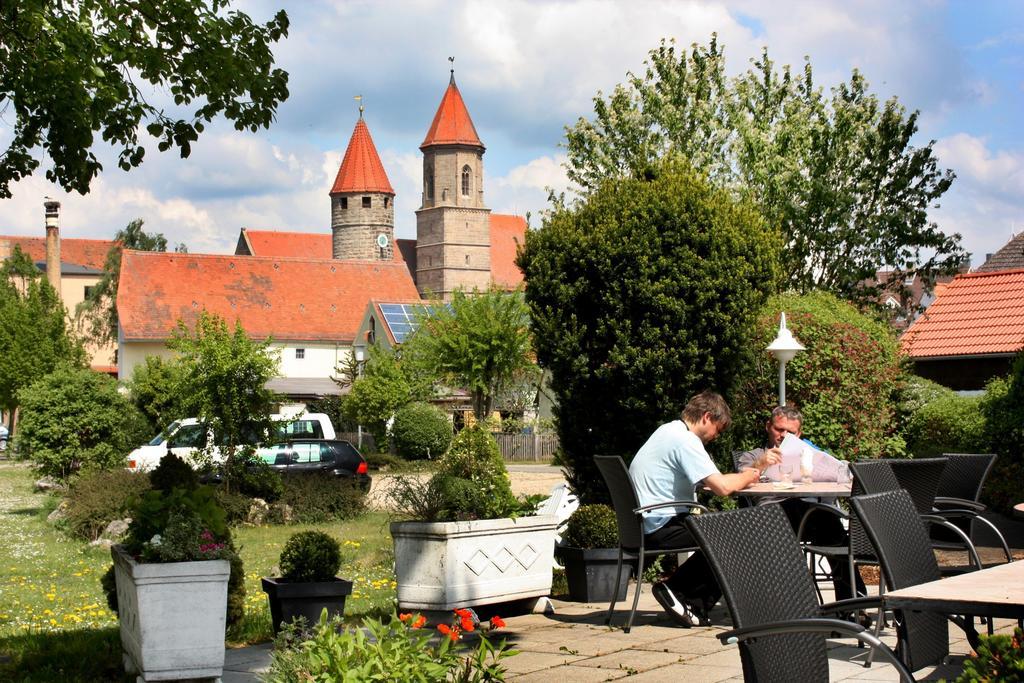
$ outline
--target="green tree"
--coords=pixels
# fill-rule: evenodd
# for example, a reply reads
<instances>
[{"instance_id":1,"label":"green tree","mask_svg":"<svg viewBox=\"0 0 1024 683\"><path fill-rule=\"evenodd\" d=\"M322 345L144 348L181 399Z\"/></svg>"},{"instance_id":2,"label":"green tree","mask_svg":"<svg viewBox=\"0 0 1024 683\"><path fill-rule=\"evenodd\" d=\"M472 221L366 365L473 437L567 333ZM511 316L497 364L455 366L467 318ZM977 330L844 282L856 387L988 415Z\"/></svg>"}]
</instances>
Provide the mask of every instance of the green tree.
<instances>
[{"instance_id":1,"label":"green tree","mask_svg":"<svg viewBox=\"0 0 1024 683\"><path fill-rule=\"evenodd\" d=\"M168 346L179 354L180 369L178 387L181 408L213 429L224 463L225 489L231 491L231 473L235 468L235 462L259 435L270 434L272 407L277 397L265 384L277 374L278 358L270 354L269 341L252 341L237 321L233 332L224 320L217 315L202 311L192 331L180 320Z\"/></svg>"},{"instance_id":2,"label":"green tree","mask_svg":"<svg viewBox=\"0 0 1024 683\"><path fill-rule=\"evenodd\" d=\"M857 70L827 96L814 82L809 59L798 74L785 65L778 71L765 50L746 72L733 79L726 78L724 50L714 35L707 47L694 44L690 53L676 51L674 43L664 43L650 53L643 76L632 74L607 97L597 94L593 120L582 118L566 132L568 176L587 194L596 190L605 178L619 176L643 177L659 157L676 154L734 196L752 200L771 224L780 226L785 242L783 261L789 287L802 292L823 288L847 299L875 299L880 288L864 284L880 269L893 269L890 285L900 286L907 271L927 277L954 272L968 260L958 234L944 235L926 215L950 186L954 173L940 170L933 152L934 140L919 148L910 144L917 130L918 112L907 113L895 97L881 104Z\"/></svg>"},{"instance_id":3,"label":"green tree","mask_svg":"<svg viewBox=\"0 0 1024 683\"><path fill-rule=\"evenodd\" d=\"M410 362L449 386L464 388L470 392L474 414L478 422L486 419L493 411L495 397L533 364L530 356L529 311L521 292L506 292L491 285L488 290L467 292L460 289L454 291L448 306L429 307L419 316L417 330L403 346L403 354Z\"/></svg>"},{"instance_id":4,"label":"green tree","mask_svg":"<svg viewBox=\"0 0 1024 683\"><path fill-rule=\"evenodd\" d=\"M61 363L82 367L85 362L85 350L68 328L65 309L54 289L40 277L38 270L16 246L14 255L4 264L0 279L0 407L9 414L8 429L14 434L20 391L51 372Z\"/></svg>"},{"instance_id":5,"label":"green tree","mask_svg":"<svg viewBox=\"0 0 1024 683\"><path fill-rule=\"evenodd\" d=\"M573 207L557 206L538 231L530 231L517 262L524 273L538 363L551 373L550 385L558 399L555 414L569 482L585 503L606 502L607 494L592 459L595 454L619 454L630 458L658 424L677 418L689 397L711 387L729 395L749 359L749 338L756 315L781 279L778 257L780 239L751 206L737 202L679 163L669 160L652 166L649 180L614 177Z\"/></svg>"},{"instance_id":6,"label":"green tree","mask_svg":"<svg viewBox=\"0 0 1024 683\"><path fill-rule=\"evenodd\" d=\"M402 360L394 350L387 350L371 345L362 374L351 383L350 391L344 400L343 411L348 420L367 428L373 436L378 449L386 449L388 443L387 424L397 410L408 403L425 397L430 394L422 384L411 379Z\"/></svg>"},{"instance_id":7,"label":"green tree","mask_svg":"<svg viewBox=\"0 0 1024 683\"><path fill-rule=\"evenodd\" d=\"M994 379L986 387L986 392L982 402L982 409L986 419L985 432L988 452L996 453L997 457L984 490L983 500L1003 512L1009 513L1015 504L1024 500L1024 422L1021 418L1024 413L1024 353L1018 352L1009 376Z\"/></svg>"},{"instance_id":8,"label":"green tree","mask_svg":"<svg viewBox=\"0 0 1024 683\"><path fill-rule=\"evenodd\" d=\"M124 466L127 453L135 446L144 441L146 430L144 418L118 390L117 382L109 376L87 369L62 366L20 391L22 417L17 442L19 457L31 460L40 473L64 479L82 469L110 469Z\"/></svg>"},{"instance_id":9,"label":"green tree","mask_svg":"<svg viewBox=\"0 0 1024 683\"><path fill-rule=\"evenodd\" d=\"M86 333L99 345L117 342L118 322L116 306L122 251L127 249L156 252L166 252L168 243L162 233L148 234L142 229L143 219L136 219L115 234L113 247L107 252L102 275L76 310L76 322L79 329ZM180 244L175 248L176 252L182 253L188 251L184 244Z\"/></svg>"},{"instance_id":10,"label":"green tree","mask_svg":"<svg viewBox=\"0 0 1024 683\"><path fill-rule=\"evenodd\" d=\"M189 417L183 405L183 394L178 390L181 381L182 365L178 360L169 360L156 356L146 356L144 363L136 366L128 383L129 397L132 402L145 418L151 435L155 435L174 420Z\"/></svg>"},{"instance_id":11,"label":"green tree","mask_svg":"<svg viewBox=\"0 0 1024 683\"><path fill-rule=\"evenodd\" d=\"M823 291L804 295L786 294L774 297L759 311L751 346L755 353L754 361L735 395L734 411L737 421L734 431L738 444L745 448L764 445L764 426L777 402L778 364L765 349L777 334L780 312L786 311L787 326L806 348L787 364L786 398L804 413L803 433L816 444L840 458L851 460L905 456L906 445L899 431L897 403L904 378L895 336L890 326L858 311L853 305Z\"/></svg>"},{"instance_id":12,"label":"green tree","mask_svg":"<svg viewBox=\"0 0 1024 683\"><path fill-rule=\"evenodd\" d=\"M163 0L156 2L117 2L109 0L82 0L72 3L13 0L3 3L0 27L0 100L13 104L13 135L0 161L0 197L11 197L10 184L34 172L40 162L38 151L41 147L53 162L45 177L65 189L85 194L102 166L91 150L97 133L118 153L118 166L126 171L141 164L146 150L138 138L142 127L157 140L161 152L175 146L185 158L207 123L220 115L233 122L236 129L256 131L270 126L279 103L288 97L286 72L275 68L270 46L287 35L289 20L282 10L264 25L255 24L246 13L231 9L231 0ZM156 91L169 91L174 107L149 100Z\"/></svg>"}]
</instances>

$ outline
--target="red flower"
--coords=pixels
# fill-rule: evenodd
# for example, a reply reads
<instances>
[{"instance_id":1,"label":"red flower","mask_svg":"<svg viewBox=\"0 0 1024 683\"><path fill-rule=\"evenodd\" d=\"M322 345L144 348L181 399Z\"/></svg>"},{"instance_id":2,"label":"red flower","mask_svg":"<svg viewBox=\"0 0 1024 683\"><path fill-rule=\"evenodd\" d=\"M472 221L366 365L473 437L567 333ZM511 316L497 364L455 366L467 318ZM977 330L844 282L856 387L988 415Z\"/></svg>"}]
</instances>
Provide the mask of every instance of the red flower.
<instances>
[{"instance_id":1,"label":"red flower","mask_svg":"<svg viewBox=\"0 0 1024 683\"><path fill-rule=\"evenodd\" d=\"M454 610L454 612L458 617L462 618L471 617L472 613L467 609L463 608L459 608Z\"/></svg>"},{"instance_id":2,"label":"red flower","mask_svg":"<svg viewBox=\"0 0 1024 683\"><path fill-rule=\"evenodd\" d=\"M495 615L490 620L490 625L492 629L505 628L506 624L503 619L499 616Z\"/></svg>"},{"instance_id":3,"label":"red flower","mask_svg":"<svg viewBox=\"0 0 1024 683\"><path fill-rule=\"evenodd\" d=\"M415 621L412 625L412 629L418 629L425 625L427 621L427 617L420 615Z\"/></svg>"},{"instance_id":4,"label":"red flower","mask_svg":"<svg viewBox=\"0 0 1024 683\"><path fill-rule=\"evenodd\" d=\"M443 634L448 636L451 641L457 641L459 637L459 632L457 628L452 628L445 624L439 624L436 629Z\"/></svg>"},{"instance_id":5,"label":"red flower","mask_svg":"<svg viewBox=\"0 0 1024 683\"><path fill-rule=\"evenodd\" d=\"M408 621L412 618L412 614L408 613L402 613L399 616L400 621L404 623Z\"/></svg>"},{"instance_id":6,"label":"red flower","mask_svg":"<svg viewBox=\"0 0 1024 683\"><path fill-rule=\"evenodd\" d=\"M461 627L463 631L470 632L474 631L474 625L472 617L468 616L462 616L461 619Z\"/></svg>"}]
</instances>

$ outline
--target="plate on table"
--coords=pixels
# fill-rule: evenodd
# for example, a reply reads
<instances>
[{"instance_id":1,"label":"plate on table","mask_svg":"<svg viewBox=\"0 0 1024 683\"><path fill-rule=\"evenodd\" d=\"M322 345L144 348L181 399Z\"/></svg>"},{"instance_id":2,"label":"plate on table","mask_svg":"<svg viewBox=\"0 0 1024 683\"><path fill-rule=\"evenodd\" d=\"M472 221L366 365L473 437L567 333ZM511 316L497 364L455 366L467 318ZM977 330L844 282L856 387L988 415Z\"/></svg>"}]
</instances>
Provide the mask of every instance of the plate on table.
<instances>
[{"instance_id":1,"label":"plate on table","mask_svg":"<svg viewBox=\"0 0 1024 683\"><path fill-rule=\"evenodd\" d=\"M780 490L790 490L795 488L795 484L788 482L783 482L773 482L773 488Z\"/></svg>"}]
</instances>

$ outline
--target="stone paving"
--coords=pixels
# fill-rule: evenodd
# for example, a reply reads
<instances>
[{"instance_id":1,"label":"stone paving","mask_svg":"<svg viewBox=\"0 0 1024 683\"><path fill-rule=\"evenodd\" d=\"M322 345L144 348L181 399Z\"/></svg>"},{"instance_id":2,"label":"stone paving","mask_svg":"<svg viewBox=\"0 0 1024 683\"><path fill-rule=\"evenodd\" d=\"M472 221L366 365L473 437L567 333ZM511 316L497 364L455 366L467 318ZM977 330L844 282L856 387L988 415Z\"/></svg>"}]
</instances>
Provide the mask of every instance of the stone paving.
<instances>
[{"instance_id":1,"label":"stone paving","mask_svg":"<svg viewBox=\"0 0 1024 683\"><path fill-rule=\"evenodd\" d=\"M507 679L519 683L558 681L566 683L615 680L676 682L681 680L697 682L743 681L737 645L723 646L714 635L731 627L728 615L721 604L711 613L712 626L684 629L672 624L650 594L649 585L645 585L633 629L628 635L621 630L629 608L617 609L612 628L604 625L605 605L553 601L554 613L506 617L505 636L520 653L505 660L508 672ZM869 669L863 666L868 650L856 647L853 640L829 640L831 681L898 681L898 676L890 665L875 662ZM263 645L228 651L223 682L230 683L252 682L268 665L271 645ZM970 653L970 648L959 629L951 625L950 640L953 663L916 672L917 679L922 681L953 680L960 670L955 661ZM1010 632L1015 622L997 619L997 631ZM883 632L883 641L895 646L895 632L890 628Z\"/></svg>"}]
</instances>

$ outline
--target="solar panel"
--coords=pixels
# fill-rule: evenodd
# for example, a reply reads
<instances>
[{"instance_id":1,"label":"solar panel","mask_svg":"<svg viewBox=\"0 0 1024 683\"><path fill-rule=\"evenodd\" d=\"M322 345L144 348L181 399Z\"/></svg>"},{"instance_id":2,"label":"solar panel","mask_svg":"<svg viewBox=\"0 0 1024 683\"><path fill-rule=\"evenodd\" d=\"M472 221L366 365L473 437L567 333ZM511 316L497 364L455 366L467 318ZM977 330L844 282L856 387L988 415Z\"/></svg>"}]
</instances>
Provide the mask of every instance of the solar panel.
<instances>
[{"instance_id":1,"label":"solar panel","mask_svg":"<svg viewBox=\"0 0 1024 683\"><path fill-rule=\"evenodd\" d=\"M379 307L390 332L397 343L403 343L416 329L417 325L416 318L428 307L424 304L382 304ZM450 310L450 304L446 303L443 305Z\"/></svg>"}]
</instances>

